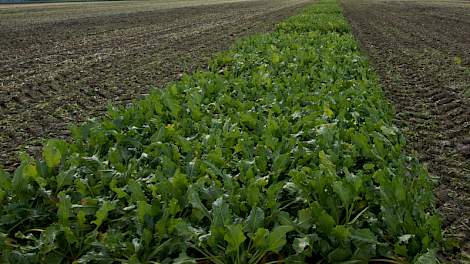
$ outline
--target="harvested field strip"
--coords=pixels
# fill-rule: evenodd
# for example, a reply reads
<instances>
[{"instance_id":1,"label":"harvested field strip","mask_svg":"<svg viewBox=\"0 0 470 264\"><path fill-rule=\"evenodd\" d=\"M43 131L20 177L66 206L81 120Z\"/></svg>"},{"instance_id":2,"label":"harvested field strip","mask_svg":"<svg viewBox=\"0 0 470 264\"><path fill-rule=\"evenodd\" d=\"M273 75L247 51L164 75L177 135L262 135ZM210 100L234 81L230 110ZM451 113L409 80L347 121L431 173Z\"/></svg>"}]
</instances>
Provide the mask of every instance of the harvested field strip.
<instances>
[{"instance_id":1,"label":"harvested field strip","mask_svg":"<svg viewBox=\"0 0 470 264\"><path fill-rule=\"evenodd\" d=\"M13 174L0 171L0 254L5 263L26 262L31 263L58 262L205 263L259 263L286 262L291 263L344 262L402 262L433 263L441 234L439 219L433 212L432 190L426 171L415 158L406 154L404 137L392 123L393 113L378 84L378 79L362 55L336 2L326 0L279 24L274 33L254 36L238 41L232 49L219 55L209 63L209 70L188 75L126 108L110 110L107 117L72 128L73 142L50 140L42 150L43 159L36 159L23 155L21 164Z\"/></svg>"}]
</instances>

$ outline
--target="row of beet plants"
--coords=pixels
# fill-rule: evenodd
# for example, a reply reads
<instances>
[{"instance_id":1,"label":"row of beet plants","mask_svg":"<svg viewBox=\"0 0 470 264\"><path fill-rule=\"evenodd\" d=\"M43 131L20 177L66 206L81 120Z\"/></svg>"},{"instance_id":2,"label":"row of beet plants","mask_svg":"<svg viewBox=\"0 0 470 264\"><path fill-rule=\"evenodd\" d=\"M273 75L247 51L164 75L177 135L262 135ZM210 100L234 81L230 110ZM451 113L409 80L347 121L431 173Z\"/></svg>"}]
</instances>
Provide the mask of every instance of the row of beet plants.
<instances>
[{"instance_id":1,"label":"row of beet plants","mask_svg":"<svg viewBox=\"0 0 470 264\"><path fill-rule=\"evenodd\" d=\"M279 24L275 32L243 39L210 62L209 70L188 75L126 108L110 110L106 117L72 128L72 142L51 140L43 147L43 159L36 160L26 155L14 173L0 172L0 257L2 263L336 263L366 263L370 261L398 263L433 263L441 234L439 220L435 214L431 189L426 170L404 151L405 140L399 130L392 125L393 113L379 86L377 77L360 51L336 2L326 0Z\"/></svg>"}]
</instances>

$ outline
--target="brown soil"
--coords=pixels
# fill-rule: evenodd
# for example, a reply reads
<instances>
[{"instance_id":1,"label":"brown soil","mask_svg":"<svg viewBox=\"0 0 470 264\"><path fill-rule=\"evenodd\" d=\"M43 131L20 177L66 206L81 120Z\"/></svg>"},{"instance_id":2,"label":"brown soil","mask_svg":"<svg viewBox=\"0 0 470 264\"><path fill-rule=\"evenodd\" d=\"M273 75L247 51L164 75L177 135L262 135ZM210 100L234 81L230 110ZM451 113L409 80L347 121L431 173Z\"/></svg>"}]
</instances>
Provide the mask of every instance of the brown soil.
<instances>
[{"instance_id":1,"label":"brown soil","mask_svg":"<svg viewBox=\"0 0 470 264\"><path fill-rule=\"evenodd\" d=\"M451 262L469 261L470 247L470 60L470 1L404 1L342 0L344 11L362 47L366 51L379 74L386 94L395 107L397 114L396 123L406 134L410 148L428 168L431 177L438 179L435 191L438 209L442 216L446 247L442 257Z\"/></svg>"},{"instance_id":2,"label":"brown soil","mask_svg":"<svg viewBox=\"0 0 470 264\"><path fill-rule=\"evenodd\" d=\"M68 124L75 123L103 114L109 104L125 104L148 93L151 88L164 86L168 82L178 79L182 72L190 72L202 67L214 53L228 48L234 41L242 36L272 30L275 24L288 16L292 15L310 2L310 0L261 0L253 1L213 0L208 2L230 2L219 4L208 4L204 1L187 1L191 6L174 7L175 2L180 6L182 1L169 1L169 5L162 5L163 0L153 1L133 2L131 6L125 2L73 5L40 5L0 9L0 164L12 170L17 164L17 151L25 149L34 154L38 151L43 139L53 137L68 138Z\"/></svg>"}]
</instances>

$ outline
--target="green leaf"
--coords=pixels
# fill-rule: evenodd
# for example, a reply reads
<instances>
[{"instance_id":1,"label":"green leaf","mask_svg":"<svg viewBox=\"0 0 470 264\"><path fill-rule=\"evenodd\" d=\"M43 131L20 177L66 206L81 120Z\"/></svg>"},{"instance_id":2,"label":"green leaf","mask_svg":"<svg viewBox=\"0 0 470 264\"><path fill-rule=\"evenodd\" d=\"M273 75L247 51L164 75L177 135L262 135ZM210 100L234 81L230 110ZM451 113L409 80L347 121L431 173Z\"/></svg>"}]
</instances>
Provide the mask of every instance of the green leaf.
<instances>
[{"instance_id":1,"label":"green leaf","mask_svg":"<svg viewBox=\"0 0 470 264\"><path fill-rule=\"evenodd\" d=\"M354 229L352 232L351 238L355 241L363 242L368 243L377 243L377 240L375 236L370 229Z\"/></svg>"},{"instance_id":2,"label":"green leaf","mask_svg":"<svg viewBox=\"0 0 470 264\"><path fill-rule=\"evenodd\" d=\"M178 258L174 259L172 263L175 264L197 264L198 262L193 258L186 255L186 253L185 253L178 255Z\"/></svg>"},{"instance_id":3,"label":"green leaf","mask_svg":"<svg viewBox=\"0 0 470 264\"><path fill-rule=\"evenodd\" d=\"M344 242L348 241L349 238L351 233L350 234L350 229L347 227L342 225L338 225L334 227L332 233L336 238L339 241Z\"/></svg>"},{"instance_id":4,"label":"green leaf","mask_svg":"<svg viewBox=\"0 0 470 264\"><path fill-rule=\"evenodd\" d=\"M34 179L38 176L38 174L36 162L32 161L31 161L24 165L23 171L24 175L29 178Z\"/></svg>"},{"instance_id":5,"label":"green leaf","mask_svg":"<svg viewBox=\"0 0 470 264\"><path fill-rule=\"evenodd\" d=\"M90 250L85 254L80 257L76 262L78 264L98 263L114 263L112 262L116 261L107 254L103 254L103 252L92 250ZM130 263L130 261L127 262Z\"/></svg>"},{"instance_id":6,"label":"green leaf","mask_svg":"<svg viewBox=\"0 0 470 264\"><path fill-rule=\"evenodd\" d=\"M311 210L312 216L315 220L316 225L319 227L322 232L328 233L332 230L336 223L332 216L327 213L320 205L319 203L315 201L315 202L311 204Z\"/></svg>"},{"instance_id":7,"label":"green leaf","mask_svg":"<svg viewBox=\"0 0 470 264\"><path fill-rule=\"evenodd\" d=\"M280 62L280 56L276 53L275 52L272 56L272 60L273 64L276 64Z\"/></svg>"},{"instance_id":8,"label":"green leaf","mask_svg":"<svg viewBox=\"0 0 470 264\"><path fill-rule=\"evenodd\" d=\"M306 248L310 246L310 239L309 241L308 237L303 237L301 238L295 238L293 243L293 247L297 254L298 254L302 253L305 249Z\"/></svg>"},{"instance_id":9,"label":"green leaf","mask_svg":"<svg viewBox=\"0 0 470 264\"><path fill-rule=\"evenodd\" d=\"M263 226L264 216L265 218L264 212L261 208L257 207L253 207L246 221L246 223L244 227L244 230L249 233L255 233L257 229Z\"/></svg>"},{"instance_id":10,"label":"green leaf","mask_svg":"<svg viewBox=\"0 0 470 264\"><path fill-rule=\"evenodd\" d=\"M347 262L352 258L351 254L352 255L351 249L348 247L337 247L329 253L327 257L329 263L339 263L343 264L345 262L349 264L351 264ZM362 261L358 263L368 263L363 261ZM354 262L352 263L356 263L358 262Z\"/></svg>"},{"instance_id":11,"label":"green leaf","mask_svg":"<svg viewBox=\"0 0 470 264\"><path fill-rule=\"evenodd\" d=\"M239 224L235 225L231 225L227 226L226 231L227 229L225 236L224 235L224 240L228 242L228 247L227 245L226 251L227 253L234 252L238 252L241 245L245 240L246 238L243 232L243 227Z\"/></svg>"},{"instance_id":12,"label":"green leaf","mask_svg":"<svg viewBox=\"0 0 470 264\"><path fill-rule=\"evenodd\" d=\"M35 161L31 159L31 160L26 161L26 163L21 165L19 168L22 172L25 178L25 180L28 179L32 180L38 184L39 186L44 187L47 185L47 181L39 175L38 169L36 161ZM23 187L20 188L24 188L24 185Z\"/></svg>"},{"instance_id":13,"label":"green leaf","mask_svg":"<svg viewBox=\"0 0 470 264\"><path fill-rule=\"evenodd\" d=\"M257 120L255 115L253 114L255 113L240 113L240 122L244 125L250 129L254 129L256 128Z\"/></svg>"},{"instance_id":14,"label":"green leaf","mask_svg":"<svg viewBox=\"0 0 470 264\"><path fill-rule=\"evenodd\" d=\"M72 185L73 183L73 176L70 171L61 171L56 177L57 187L58 189L62 189L63 187Z\"/></svg>"},{"instance_id":15,"label":"green leaf","mask_svg":"<svg viewBox=\"0 0 470 264\"><path fill-rule=\"evenodd\" d=\"M0 204L4 203L2 202L5 201L7 194L7 192L1 189L0 190Z\"/></svg>"},{"instance_id":16,"label":"green leaf","mask_svg":"<svg viewBox=\"0 0 470 264\"><path fill-rule=\"evenodd\" d=\"M86 214L84 210L79 210L77 214L77 219L80 226L84 226L86 222Z\"/></svg>"},{"instance_id":17,"label":"green leaf","mask_svg":"<svg viewBox=\"0 0 470 264\"><path fill-rule=\"evenodd\" d=\"M331 118L330 119L334 117L334 112L326 105L323 106L324 114L327 118Z\"/></svg>"},{"instance_id":18,"label":"green leaf","mask_svg":"<svg viewBox=\"0 0 470 264\"><path fill-rule=\"evenodd\" d=\"M128 182L128 186L131 193L131 200L134 202L142 201L146 201L147 200L145 195L143 191L142 190L141 186L138 182L133 179L130 179ZM122 192L121 195L123 194Z\"/></svg>"},{"instance_id":19,"label":"green leaf","mask_svg":"<svg viewBox=\"0 0 470 264\"><path fill-rule=\"evenodd\" d=\"M385 126L384 125L380 127L381 130L384 135L393 136L397 135L396 134L397 127L393 127Z\"/></svg>"},{"instance_id":20,"label":"green leaf","mask_svg":"<svg viewBox=\"0 0 470 264\"><path fill-rule=\"evenodd\" d=\"M333 171L335 169L335 165L333 163L330 159L328 155L322 150L319 153L320 164L326 169Z\"/></svg>"},{"instance_id":21,"label":"green leaf","mask_svg":"<svg viewBox=\"0 0 470 264\"><path fill-rule=\"evenodd\" d=\"M178 117L181 110L181 107L175 97L174 94L172 94L168 92L163 92L163 101L164 105L168 108L173 115L173 116ZM176 88L176 86L171 86L168 91L172 90L171 89L175 90Z\"/></svg>"},{"instance_id":22,"label":"green leaf","mask_svg":"<svg viewBox=\"0 0 470 264\"><path fill-rule=\"evenodd\" d=\"M368 143L368 139L369 137L362 133L358 132L354 134L352 139L354 144L358 146L362 151L364 154L368 154L370 151L370 147Z\"/></svg>"},{"instance_id":23,"label":"green leaf","mask_svg":"<svg viewBox=\"0 0 470 264\"><path fill-rule=\"evenodd\" d=\"M364 259L369 259L377 255L377 246L378 242L376 237L370 229L353 229L351 232L351 240L354 245L356 249L354 254L357 258Z\"/></svg>"},{"instance_id":24,"label":"green leaf","mask_svg":"<svg viewBox=\"0 0 470 264\"><path fill-rule=\"evenodd\" d=\"M352 203L353 199L353 194L349 187L349 186L340 181L335 181L332 186L334 191L339 197L344 207L346 207L346 208Z\"/></svg>"},{"instance_id":25,"label":"green leaf","mask_svg":"<svg viewBox=\"0 0 470 264\"><path fill-rule=\"evenodd\" d=\"M222 227L230 223L232 218L230 213L229 206L224 200L221 196L215 201L213 203L211 212L212 220L212 225L215 226L220 226Z\"/></svg>"},{"instance_id":26,"label":"green leaf","mask_svg":"<svg viewBox=\"0 0 470 264\"><path fill-rule=\"evenodd\" d=\"M144 223L144 219L146 215L151 216L152 216L152 206L150 205L145 201L137 201L137 211L138 221L139 219L140 223Z\"/></svg>"},{"instance_id":27,"label":"green leaf","mask_svg":"<svg viewBox=\"0 0 470 264\"><path fill-rule=\"evenodd\" d=\"M57 242L58 239L60 234L60 228L57 224L53 224L48 227L42 232L41 231L40 241L41 253L45 255L50 252L60 247L60 246Z\"/></svg>"},{"instance_id":28,"label":"green leaf","mask_svg":"<svg viewBox=\"0 0 470 264\"><path fill-rule=\"evenodd\" d=\"M290 160L290 153L287 153L283 154L276 156L273 162L273 165L272 170L276 172L280 172L284 171L288 168Z\"/></svg>"},{"instance_id":29,"label":"green leaf","mask_svg":"<svg viewBox=\"0 0 470 264\"><path fill-rule=\"evenodd\" d=\"M400 243L408 243L409 240L415 236L411 234L406 234L404 235L403 235L398 238Z\"/></svg>"},{"instance_id":30,"label":"green leaf","mask_svg":"<svg viewBox=\"0 0 470 264\"><path fill-rule=\"evenodd\" d=\"M61 254L54 252L53 253L47 254L45 258L43 259L44 263L53 264L62 264L65 259L65 257Z\"/></svg>"},{"instance_id":31,"label":"green leaf","mask_svg":"<svg viewBox=\"0 0 470 264\"><path fill-rule=\"evenodd\" d=\"M176 216L181 210L178 200L176 198L172 198L169 203L168 207L168 211L171 216Z\"/></svg>"},{"instance_id":32,"label":"green leaf","mask_svg":"<svg viewBox=\"0 0 470 264\"><path fill-rule=\"evenodd\" d=\"M440 240L442 238L441 227L440 229L441 223L441 222L438 216L437 215L433 215L429 217L428 217L425 224L426 229L430 231L430 232L436 240Z\"/></svg>"},{"instance_id":33,"label":"green leaf","mask_svg":"<svg viewBox=\"0 0 470 264\"><path fill-rule=\"evenodd\" d=\"M246 190L245 194L247 197L248 204L251 206L255 206L259 203L260 197L260 193L258 185L255 183L251 183Z\"/></svg>"},{"instance_id":34,"label":"green leaf","mask_svg":"<svg viewBox=\"0 0 470 264\"><path fill-rule=\"evenodd\" d=\"M116 204L113 202L108 201L104 201L104 202L101 207L100 207L96 213L96 218L92 223L96 225L96 228L100 227L105 220L107 219L108 215L108 213L116 208Z\"/></svg>"},{"instance_id":35,"label":"green leaf","mask_svg":"<svg viewBox=\"0 0 470 264\"><path fill-rule=\"evenodd\" d=\"M207 209L202 203L196 190L194 189L196 188L189 188L188 195L188 197L189 201L194 209L198 209L199 210L206 216L210 219L211 217L208 210Z\"/></svg>"},{"instance_id":36,"label":"green leaf","mask_svg":"<svg viewBox=\"0 0 470 264\"><path fill-rule=\"evenodd\" d=\"M10 190L12 187L12 180L9 174L2 169L0 167L0 189L6 190Z\"/></svg>"},{"instance_id":37,"label":"green leaf","mask_svg":"<svg viewBox=\"0 0 470 264\"><path fill-rule=\"evenodd\" d=\"M121 188L117 187L117 183L118 183L116 179L112 179L109 185L111 190L116 193L118 198L120 199L128 197L128 194ZM143 197L139 195L141 194L137 194L141 197L135 197L135 199L138 199ZM137 187L137 191L138 193L138 189Z\"/></svg>"},{"instance_id":38,"label":"green leaf","mask_svg":"<svg viewBox=\"0 0 470 264\"><path fill-rule=\"evenodd\" d=\"M298 211L298 225L303 228L305 232L308 232L309 229L313 227L313 222L312 213L309 207Z\"/></svg>"},{"instance_id":39,"label":"green leaf","mask_svg":"<svg viewBox=\"0 0 470 264\"><path fill-rule=\"evenodd\" d=\"M421 255L417 256L417 257L414 263L417 264L435 264L439 263L439 262L436 256L437 250L435 249L427 249L429 250L425 253Z\"/></svg>"},{"instance_id":40,"label":"green leaf","mask_svg":"<svg viewBox=\"0 0 470 264\"><path fill-rule=\"evenodd\" d=\"M286 234L294 229L290 226L276 226L269 234L267 238L267 246L269 251L275 252L279 252L283 248L287 241L286 240Z\"/></svg>"},{"instance_id":41,"label":"green leaf","mask_svg":"<svg viewBox=\"0 0 470 264\"><path fill-rule=\"evenodd\" d=\"M266 246L266 239L269 233L269 232L267 229L263 228L258 228L256 232L252 238L253 242L253 246L257 248L264 249Z\"/></svg>"},{"instance_id":42,"label":"green leaf","mask_svg":"<svg viewBox=\"0 0 470 264\"><path fill-rule=\"evenodd\" d=\"M71 215L71 211L72 205L70 196L66 195L62 192L60 192L58 196L59 200L58 209L57 216L58 214L59 223L60 225L67 226L68 224L68 220Z\"/></svg>"}]
</instances>

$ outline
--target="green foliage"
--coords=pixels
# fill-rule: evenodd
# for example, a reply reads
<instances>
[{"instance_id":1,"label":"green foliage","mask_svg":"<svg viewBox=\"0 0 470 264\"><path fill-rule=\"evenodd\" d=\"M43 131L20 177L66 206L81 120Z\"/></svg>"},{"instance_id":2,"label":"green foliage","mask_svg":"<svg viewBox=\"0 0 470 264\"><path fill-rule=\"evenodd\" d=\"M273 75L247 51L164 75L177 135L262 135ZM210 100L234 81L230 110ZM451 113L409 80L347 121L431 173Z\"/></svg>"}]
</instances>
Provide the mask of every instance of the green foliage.
<instances>
[{"instance_id":1,"label":"green foliage","mask_svg":"<svg viewBox=\"0 0 470 264\"><path fill-rule=\"evenodd\" d=\"M280 24L275 33L242 39L229 51L216 57L210 64L210 70L187 76L163 90L158 90L129 108L110 111L108 117L73 129L73 142L50 141L43 149L43 161L22 156L22 163L13 175L0 171L0 257L2 263L194 263L206 260L213 263L259 263L280 260L290 263L338 262L365 263L375 258L425 263L435 258L435 249L440 239L439 219L434 215L431 188L424 168L403 150L404 138L392 124L392 112L379 87L377 78L362 55L336 3L330 0L321 2Z\"/></svg>"}]
</instances>

